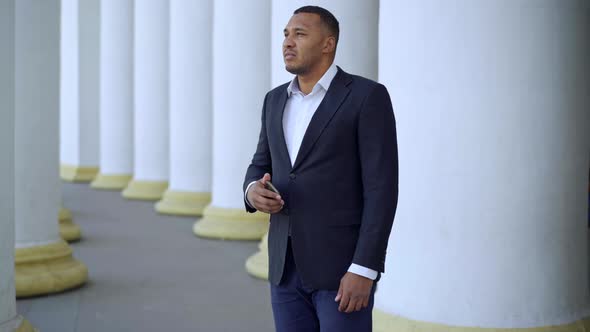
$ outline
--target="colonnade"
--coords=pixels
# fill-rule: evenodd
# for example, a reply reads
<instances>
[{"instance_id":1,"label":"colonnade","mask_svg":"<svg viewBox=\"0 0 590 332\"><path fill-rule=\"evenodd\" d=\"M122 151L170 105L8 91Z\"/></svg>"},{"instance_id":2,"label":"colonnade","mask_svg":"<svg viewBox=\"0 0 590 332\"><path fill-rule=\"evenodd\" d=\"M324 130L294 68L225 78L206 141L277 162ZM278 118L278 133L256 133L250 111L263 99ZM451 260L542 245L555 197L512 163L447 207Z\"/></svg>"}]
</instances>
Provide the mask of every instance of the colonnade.
<instances>
[{"instance_id":1,"label":"colonnade","mask_svg":"<svg viewBox=\"0 0 590 332\"><path fill-rule=\"evenodd\" d=\"M375 303L375 331L475 331L486 327L508 332L520 327L533 331L582 331L590 312L587 213L587 194L590 142L590 66L589 5L581 1L520 0L483 3L461 0L451 4L425 0L412 2L329 0L314 2L331 10L342 24L336 63L347 71L382 82L391 94L397 121L400 168L400 202L389 245L386 272L380 280ZM146 1L117 0L61 1L61 59L59 55L57 0L40 4L29 1L15 2L14 59L4 58L3 63L15 61L16 84L1 82L14 88L14 110L7 123L14 123L14 144L3 144L3 153L14 154L15 169L6 163L3 178L3 194L14 198L16 229L16 287L42 275L28 264L35 264L39 248L49 248L65 261L61 271L74 271L71 284L80 284L86 276L83 264L73 259L54 222L60 208L57 168L59 154L62 180L90 182L95 189L121 190L124 198L151 200L159 213L199 216L193 230L197 236L220 239L260 240L268 229L268 215L244 213L241 183L258 138L262 100L267 90L293 78L285 72L281 56L282 30L294 10L305 3L301 1L164 0ZM10 279L0 278L0 304L0 323L16 321ZM250 274L265 279L268 261L264 239L259 250L245 265ZM10 222L2 224L2 243L10 243ZM60 149L58 154L58 108L61 112ZM24 52L43 46L44 58L34 58L41 52ZM28 17L27 26L19 24L19 13ZM14 271L0 266L1 275L10 276ZM47 83L60 81L61 92ZM4 203L3 211L14 211Z\"/></svg>"}]
</instances>

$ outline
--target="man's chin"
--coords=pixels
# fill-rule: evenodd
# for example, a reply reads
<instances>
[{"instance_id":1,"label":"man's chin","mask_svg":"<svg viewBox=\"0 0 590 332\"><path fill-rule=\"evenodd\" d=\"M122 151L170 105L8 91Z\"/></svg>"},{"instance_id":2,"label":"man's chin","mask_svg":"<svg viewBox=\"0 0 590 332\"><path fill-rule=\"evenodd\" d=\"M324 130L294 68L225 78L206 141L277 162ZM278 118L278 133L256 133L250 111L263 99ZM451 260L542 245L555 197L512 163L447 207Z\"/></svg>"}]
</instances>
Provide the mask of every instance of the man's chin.
<instances>
[{"instance_id":1,"label":"man's chin","mask_svg":"<svg viewBox=\"0 0 590 332\"><path fill-rule=\"evenodd\" d=\"M294 75L298 75L301 74L301 69L299 68L287 65L285 66L285 70Z\"/></svg>"}]
</instances>

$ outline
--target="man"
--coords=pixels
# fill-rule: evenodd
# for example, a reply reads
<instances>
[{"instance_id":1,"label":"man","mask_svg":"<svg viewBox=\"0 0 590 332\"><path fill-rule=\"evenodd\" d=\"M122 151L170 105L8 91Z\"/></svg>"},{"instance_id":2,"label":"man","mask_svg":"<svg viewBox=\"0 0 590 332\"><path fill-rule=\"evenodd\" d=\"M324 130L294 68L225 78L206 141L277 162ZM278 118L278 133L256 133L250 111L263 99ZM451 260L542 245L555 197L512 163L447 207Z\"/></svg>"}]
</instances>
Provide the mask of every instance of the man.
<instances>
[{"instance_id":1,"label":"man","mask_svg":"<svg viewBox=\"0 0 590 332\"><path fill-rule=\"evenodd\" d=\"M376 282L383 271L387 244L397 206L398 174L395 122L390 98L384 86L364 78L348 74L333 64L339 36L339 23L330 12L320 7L306 6L295 11L284 31L283 53L286 70L296 75L292 82L280 86L266 94L262 114L262 124L257 148L246 174L244 185L246 209L250 212L260 211L271 214L269 233L269 277L271 284L271 299L276 331L371 331L373 299ZM278 193L273 192L267 182L272 182Z\"/></svg>"}]
</instances>

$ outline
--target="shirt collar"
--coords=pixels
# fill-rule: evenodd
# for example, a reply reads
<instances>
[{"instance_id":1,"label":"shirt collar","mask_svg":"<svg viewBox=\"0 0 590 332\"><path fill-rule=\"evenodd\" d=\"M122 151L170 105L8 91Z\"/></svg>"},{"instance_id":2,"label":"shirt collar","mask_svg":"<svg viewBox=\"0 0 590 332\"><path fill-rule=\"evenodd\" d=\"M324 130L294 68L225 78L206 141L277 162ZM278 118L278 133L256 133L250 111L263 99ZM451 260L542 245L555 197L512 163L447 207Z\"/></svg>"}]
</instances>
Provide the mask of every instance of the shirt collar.
<instances>
[{"instance_id":1,"label":"shirt collar","mask_svg":"<svg viewBox=\"0 0 590 332\"><path fill-rule=\"evenodd\" d=\"M337 67L333 62L328 69L316 84L312 90L312 93L319 88L323 88L326 92L327 91L338 71ZM293 93L299 93L300 91L297 78L298 77L294 77L290 83L287 88L287 93L289 98Z\"/></svg>"}]
</instances>

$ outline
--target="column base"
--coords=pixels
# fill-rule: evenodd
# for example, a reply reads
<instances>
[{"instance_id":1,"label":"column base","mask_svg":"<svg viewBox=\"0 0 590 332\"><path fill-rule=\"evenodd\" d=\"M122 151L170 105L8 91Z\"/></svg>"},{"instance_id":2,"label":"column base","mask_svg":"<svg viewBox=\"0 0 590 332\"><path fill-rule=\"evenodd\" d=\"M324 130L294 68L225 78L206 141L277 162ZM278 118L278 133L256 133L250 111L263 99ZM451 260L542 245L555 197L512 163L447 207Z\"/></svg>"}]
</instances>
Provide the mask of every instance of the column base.
<instances>
[{"instance_id":1,"label":"column base","mask_svg":"<svg viewBox=\"0 0 590 332\"><path fill-rule=\"evenodd\" d=\"M121 175L105 174L99 173L95 178L90 184L91 188L105 190L121 190L125 189L131 180L132 179L132 175L119 174Z\"/></svg>"},{"instance_id":2,"label":"column base","mask_svg":"<svg viewBox=\"0 0 590 332\"><path fill-rule=\"evenodd\" d=\"M59 233L61 238L66 241L70 242L77 241L81 239L81 230L79 226L73 223L71 212L68 209L61 207L59 213Z\"/></svg>"},{"instance_id":3,"label":"column base","mask_svg":"<svg viewBox=\"0 0 590 332\"><path fill-rule=\"evenodd\" d=\"M155 206L156 211L163 214L190 216L202 216L204 209L211 203L211 193L205 193L191 192L171 191L169 190L164 193L162 200L158 202Z\"/></svg>"},{"instance_id":4,"label":"column base","mask_svg":"<svg viewBox=\"0 0 590 332\"><path fill-rule=\"evenodd\" d=\"M72 220L72 217L71 212L69 209L65 208L62 206L60 208L58 217L60 222L63 221Z\"/></svg>"},{"instance_id":5,"label":"column base","mask_svg":"<svg viewBox=\"0 0 590 332\"><path fill-rule=\"evenodd\" d=\"M72 220L60 220L59 223L59 233L61 238L66 241L69 242L79 241L81 238L81 230L79 226L75 224L74 224Z\"/></svg>"},{"instance_id":6,"label":"column base","mask_svg":"<svg viewBox=\"0 0 590 332\"><path fill-rule=\"evenodd\" d=\"M148 200L152 201L161 199L168 186L168 182L164 181L149 181L131 180L125 189L122 193L122 196L128 199L139 200Z\"/></svg>"},{"instance_id":7,"label":"column base","mask_svg":"<svg viewBox=\"0 0 590 332\"><path fill-rule=\"evenodd\" d=\"M269 267L268 246L268 231L263 237L263 238L259 245L259 251L255 254L249 257L246 262L245 267L247 272L252 276L264 280L268 280Z\"/></svg>"},{"instance_id":8,"label":"column base","mask_svg":"<svg viewBox=\"0 0 590 332\"><path fill-rule=\"evenodd\" d=\"M99 167L84 167L71 165L62 164L60 167L60 176L62 180L70 182L90 182L95 178L99 171Z\"/></svg>"},{"instance_id":9,"label":"column base","mask_svg":"<svg viewBox=\"0 0 590 332\"><path fill-rule=\"evenodd\" d=\"M204 209L203 217L200 221L196 222L193 228L193 232L199 237L228 240L260 240L268 229L269 217L267 214L259 213L250 214L242 209L236 209L218 208L210 206Z\"/></svg>"},{"instance_id":10,"label":"column base","mask_svg":"<svg viewBox=\"0 0 590 332\"><path fill-rule=\"evenodd\" d=\"M17 248L15 255L15 275L16 297L24 297L49 294L58 292L77 287L85 283L88 276L88 271L86 266L72 257L72 250L65 241L60 241L52 244L22 248Z\"/></svg>"},{"instance_id":11,"label":"column base","mask_svg":"<svg viewBox=\"0 0 590 332\"><path fill-rule=\"evenodd\" d=\"M25 318L19 315L14 318L4 323L0 322L0 331L17 332L38 332L38 330L33 327Z\"/></svg>"},{"instance_id":12,"label":"column base","mask_svg":"<svg viewBox=\"0 0 590 332\"><path fill-rule=\"evenodd\" d=\"M15 332L39 332L39 330L35 329L27 320L23 318L21 322L20 326L15 329Z\"/></svg>"},{"instance_id":13,"label":"column base","mask_svg":"<svg viewBox=\"0 0 590 332\"><path fill-rule=\"evenodd\" d=\"M426 322L416 321L389 314L377 309L373 309L373 328L375 332L465 332L484 332L488 331L501 332L584 332L589 330L590 326L590 318L583 319L570 324L555 326L548 326L529 328L491 328L469 327L458 327Z\"/></svg>"}]
</instances>

